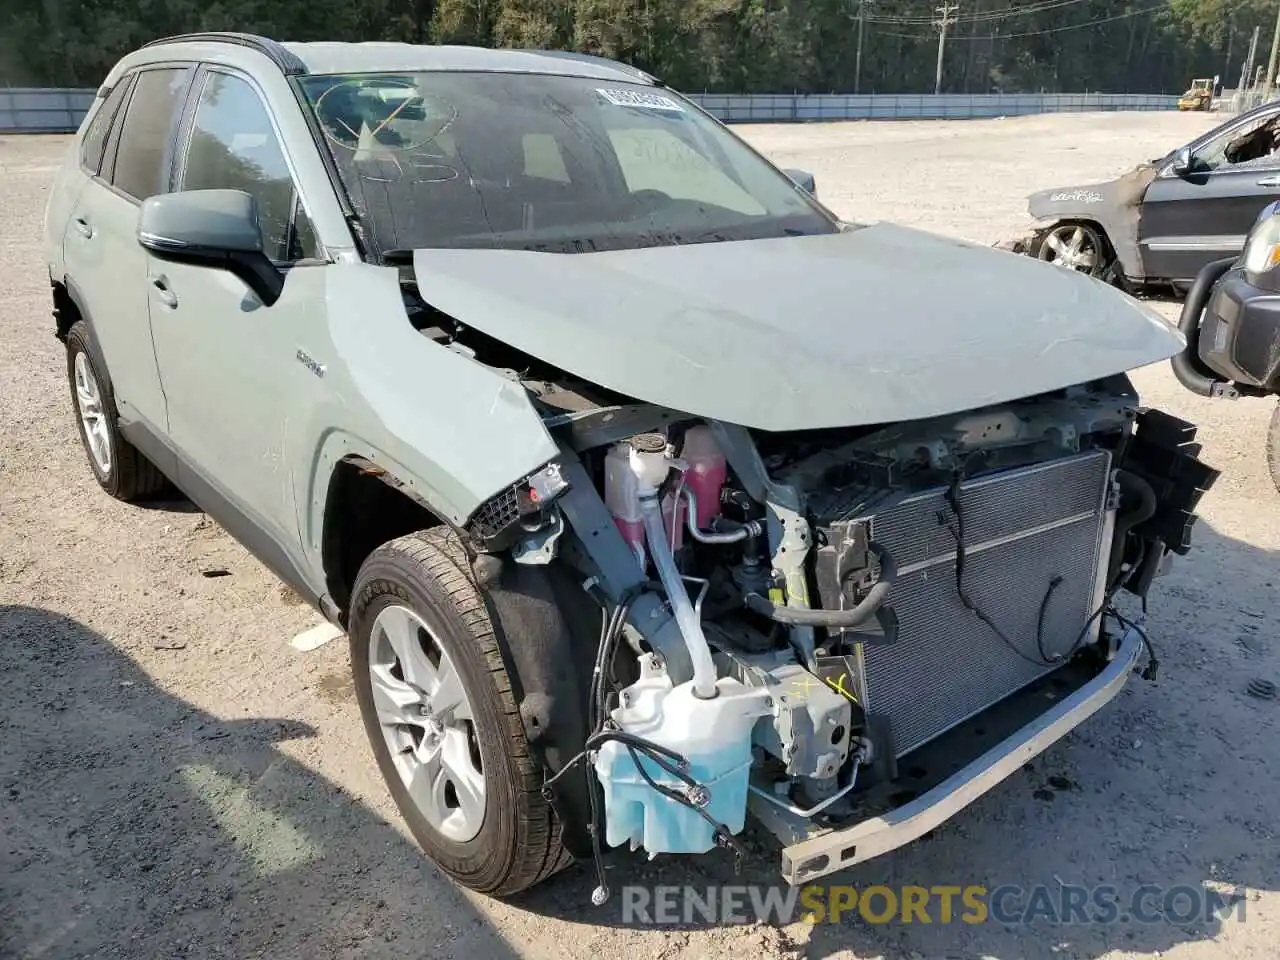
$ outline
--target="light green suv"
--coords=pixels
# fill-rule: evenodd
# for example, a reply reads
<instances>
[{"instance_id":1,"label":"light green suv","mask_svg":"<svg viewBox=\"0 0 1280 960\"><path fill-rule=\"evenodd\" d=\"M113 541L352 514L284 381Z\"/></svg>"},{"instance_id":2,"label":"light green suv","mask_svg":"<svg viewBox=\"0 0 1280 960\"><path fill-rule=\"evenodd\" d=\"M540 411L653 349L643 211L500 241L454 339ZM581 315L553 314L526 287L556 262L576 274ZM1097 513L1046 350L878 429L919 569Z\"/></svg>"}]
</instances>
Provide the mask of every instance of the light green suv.
<instances>
[{"instance_id":1,"label":"light green suv","mask_svg":"<svg viewBox=\"0 0 1280 960\"><path fill-rule=\"evenodd\" d=\"M472 889L505 896L540 882L573 857L594 859L606 899L605 861L619 847L679 855L734 850L749 811L781 839L784 878L804 882L889 851L935 828L1117 694L1146 644L1141 619L1121 610L1121 591L1144 598L1171 555L1187 552L1195 504L1217 474L1197 460L1193 426L1141 407L1124 371L1177 354L1182 338L1142 305L1077 273L892 225L843 224L814 198L812 176L781 172L688 100L625 65L573 54L380 44L284 44L234 33L161 40L123 58L106 79L50 196L45 238L57 325L88 461L107 494L133 501L176 485L348 634L358 700L377 763L412 832L441 869Z\"/></svg>"}]
</instances>

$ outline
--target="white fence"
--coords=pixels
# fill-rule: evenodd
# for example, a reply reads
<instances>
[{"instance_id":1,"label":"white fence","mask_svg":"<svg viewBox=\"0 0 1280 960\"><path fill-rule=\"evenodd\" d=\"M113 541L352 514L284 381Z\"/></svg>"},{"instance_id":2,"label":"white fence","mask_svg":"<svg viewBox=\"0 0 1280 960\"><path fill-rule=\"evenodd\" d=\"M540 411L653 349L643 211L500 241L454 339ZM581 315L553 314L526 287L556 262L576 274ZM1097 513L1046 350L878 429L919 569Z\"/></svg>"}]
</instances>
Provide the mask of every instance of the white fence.
<instances>
[{"instance_id":1,"label":"white fence","mask_svg":"<svg viewBox=\"0 0 1280 960\"><path fill-rule=\"evenodd\" d=\"M963 119L1063 112L1175 109L1176 97L1159 95L1084 93L1080 94L871 94L867 95L741 94L690 94L690 98L726 122L772 121L781 122L862 119ZM74 131L94 98L94 90L64 89L0 88L0 132L18 133Z\"/></svg>"}]
</instances>

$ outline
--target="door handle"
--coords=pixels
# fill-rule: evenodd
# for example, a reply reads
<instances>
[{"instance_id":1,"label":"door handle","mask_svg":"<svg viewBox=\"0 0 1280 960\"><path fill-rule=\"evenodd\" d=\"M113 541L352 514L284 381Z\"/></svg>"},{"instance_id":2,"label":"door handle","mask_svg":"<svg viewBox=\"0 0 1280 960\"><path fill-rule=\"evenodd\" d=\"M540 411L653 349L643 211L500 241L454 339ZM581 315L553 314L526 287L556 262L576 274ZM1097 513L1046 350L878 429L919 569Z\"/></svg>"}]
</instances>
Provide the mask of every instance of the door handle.
<instances>
[{"instance_id":1,"label":"door handle","mask_svg":"<svg viewBox=\"0 0 1280 960\"><path fill-rule=\"evenodd\" d=\"M1257 181L1257 185L1263 187L1280 187L1280 175L1273 175L1268 177L1265 177Z\"/></svg>"},{"instance_id":2,"label":"door handle","mask_svg":"<svg viewBox=\"0 0 1280 960\"><path fill-rule=\"evenodd\" d=\"M81 235L87 239L92 237L94 232L91 224L85 217L77 217L73 219L73 226Z\"/></svg>"},{"instance_id":3,"label":"door handle","mask_svg":"<svg viewBox=\"0 0 1280 960\"><path fill-rule=\"evenodd\" d=\"M162 275L152 279L152 285L156 293L157 298L166 306L172 309L178 307L178 296L169 288L167 278Z\"/></svg>"}]
</instances>

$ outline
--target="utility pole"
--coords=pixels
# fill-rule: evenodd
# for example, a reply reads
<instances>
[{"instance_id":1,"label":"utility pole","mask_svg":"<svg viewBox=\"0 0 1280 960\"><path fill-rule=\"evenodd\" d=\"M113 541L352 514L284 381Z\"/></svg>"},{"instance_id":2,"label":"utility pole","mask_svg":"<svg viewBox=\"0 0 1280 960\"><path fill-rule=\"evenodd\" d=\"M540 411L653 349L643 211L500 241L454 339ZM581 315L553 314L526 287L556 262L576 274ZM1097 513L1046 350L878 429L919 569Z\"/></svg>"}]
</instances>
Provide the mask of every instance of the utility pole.
<instances>
[{"instance_id":1,"label":"utility pole","mask_svg":"<svg viewBox=\"0 0 1280 960\"><path fill-rule=\"evenodd\" d=\"M855 68L853 91L856 96L860 91L860 79L863 51L865 27L865 7L874 0L857 0L857 34Z\"/></svg>"},{"instance_id":2,"label":"utility pole","mask_svg":"<svg viewBox=\"0 0 1280 960\"><path fill-rule=\"evenodd\" d=\"M1233 50L1234 32L1234 25L1228 25L1228 39L1225 63L1224 68L1221 75L1223 79L1223 85L1229 84L1229 76Z\"/></svg>"},{"instance_id":3,"label":"utility pole","mask_svg":"<svg viewBox=\"0 0 1280 960\"><path fill-rule=\"evenodd\" d=\"M1275 81L1277 68L1277 57L1280 52L1280 4L1277 8L1277 16L1266 77L1264 82L1262 98L1261 102L1266 102L1270 100L1273 86Z\"/></svg>"},{"instance_id":4,"label":"utility pole","mask_svg":"<svg viewBox=\"0 0 1280 960\"><path fill-rule=\"evenodd\" d=\"M1250 43L1249 50L1244 62L1240 75L1239 88L1242 92L1246 90L1253 71L1260 34L1260 28L1255 26Z\"/></svg>"},{"instance_id":5,"label":"utility pole","mask_svg":"<svg viewBox=\"0 0 1280 960\"><path fill-rule=\"evenodd\" d=\"M1245 59L1241 72L1236 95L1235 110L1247 109L1246 103L1249 103L1251 88L1249 82L1252 76L1260 32L1260 28L1255 25L1248 53Z\"/></svg>"},{"instance_id":6,"label":"utility pole","mask_svg":"<svg viewBox=\"0 0 1280 960\"><path fill-rule=\"evenodd\" d=\"M936 8L939 18L935 23L939 30L939 37L935 84L935 95L941 92L943 72L945 41L948 26L956 22L956 14L959 8L959 4L945 1ZM1280 31L1280 21L1278 21L1278 31Z\"/></svg>"}]
</instances>

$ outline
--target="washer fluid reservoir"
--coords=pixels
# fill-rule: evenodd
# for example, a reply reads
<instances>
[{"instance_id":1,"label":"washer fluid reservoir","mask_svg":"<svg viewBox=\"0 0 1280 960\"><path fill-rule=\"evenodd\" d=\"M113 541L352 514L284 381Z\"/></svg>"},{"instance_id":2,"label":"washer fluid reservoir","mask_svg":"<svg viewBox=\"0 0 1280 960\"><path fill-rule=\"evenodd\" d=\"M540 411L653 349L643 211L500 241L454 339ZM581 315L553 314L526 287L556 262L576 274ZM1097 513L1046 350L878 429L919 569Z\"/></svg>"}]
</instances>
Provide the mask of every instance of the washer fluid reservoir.
<instances>
[{"instance_id":1,"label":"washer fluid reservoir","mask_svg":"<svg viewBox=\"0 0 1280 960\"><path fill-rule=\"evenodd\" d=\"M705 812L735 834L744 829L753 728L759 717L772 713L766 689L750 688L731 678L719 678L714 699L695 698L692 681L676 685L650 654L640 659L641 679L622 691L622 704L610 713L615 724L623 731L678 752L689 761L685 772L704 789ZM650 853L703 853L715 847L715 830L697 811L654 790L644 779L626 745L612 740L599 748L594 767L603 788L605 808L605 841L611 846L642 847ZM688 786L638 750L635 755L653 781L684 794Z\"/></svg>"}]
</instances>

